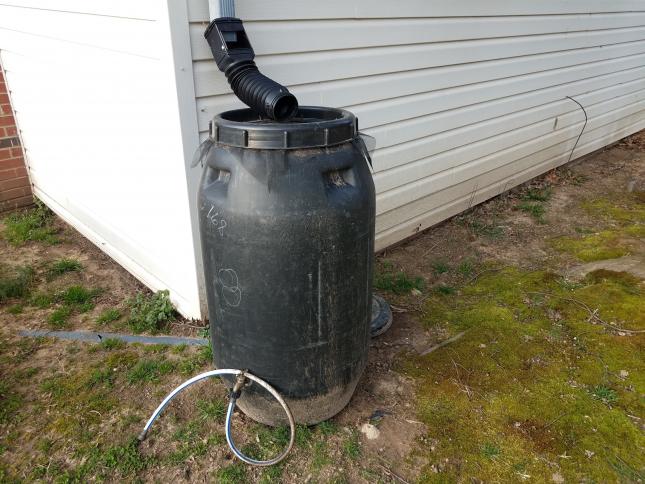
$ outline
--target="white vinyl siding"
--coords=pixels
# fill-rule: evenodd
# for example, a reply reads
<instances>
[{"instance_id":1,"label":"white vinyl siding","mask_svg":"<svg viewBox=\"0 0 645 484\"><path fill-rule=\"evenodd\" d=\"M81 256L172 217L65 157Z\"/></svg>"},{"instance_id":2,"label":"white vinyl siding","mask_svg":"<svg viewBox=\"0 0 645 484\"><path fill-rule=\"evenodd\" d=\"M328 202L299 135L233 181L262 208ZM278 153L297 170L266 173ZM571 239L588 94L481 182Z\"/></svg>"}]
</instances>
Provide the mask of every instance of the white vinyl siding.
<instances>
[{"instance_id":1,"label":"white vinyl siding","mask_svg":"<svg viewBox=\"0 0 645 484\"><path fill-rule=\"evenodd\" d=\"M394 2L379 0L274 1L236 0L237 15L243 19L262 71L290 88L302 104L344 107L358 115L361 129L376 138L377 148L373 156L377 197L377 249L381 249L548 170L597 149L645 127L645 2L600 0L455 2L446 0ZM187 0L198 124L201 135L205 136L209 120L220 111L241 107L215 65L202 34L208 22L208 0ZM585 114L569 96L584 106L588 119L583 133Z\"/></svg>"},{"instance_id":2,"label":"white vinyl siding","mask_svg":"<svg viewBox=\"0 0 645 484\"><path fill-rule=\"evenodd\" d=\"M3 0L0 6L0 54L25 149L29 172L35 193L62 217L152 289L169 289L173 301L184 315L201 317L196 259L190 213L183 146L167 6L157 0L13 0ZM96 281L97 286L107 286L112 281Z\"/></svg>"}]
</instances>

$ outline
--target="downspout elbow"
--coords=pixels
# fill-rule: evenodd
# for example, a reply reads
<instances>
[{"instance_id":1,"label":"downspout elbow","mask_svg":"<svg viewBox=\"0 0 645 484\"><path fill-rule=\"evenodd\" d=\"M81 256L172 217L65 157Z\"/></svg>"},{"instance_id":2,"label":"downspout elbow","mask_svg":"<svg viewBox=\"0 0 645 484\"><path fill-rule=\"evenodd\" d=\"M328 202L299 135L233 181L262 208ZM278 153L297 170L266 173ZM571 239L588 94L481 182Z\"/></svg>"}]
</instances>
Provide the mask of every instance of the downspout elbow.
<instances>
[{"instance_id":1,"label":"downspout elbow","mask_svg":"<svg viewBox=\"0 0 645 484\"><path fill-rule=\"evenodd\" d=\"M219 69L224 73L233 91L238 98L261 116L278 121L287 121L294 117L298 110L298 102L295 96L289 92L287 88L267 77L260 72L254 61L255 55L245 31L242 21L236 18L217 18L211 22L204 34L212 52Z\"/></svg>"}]
</instances>

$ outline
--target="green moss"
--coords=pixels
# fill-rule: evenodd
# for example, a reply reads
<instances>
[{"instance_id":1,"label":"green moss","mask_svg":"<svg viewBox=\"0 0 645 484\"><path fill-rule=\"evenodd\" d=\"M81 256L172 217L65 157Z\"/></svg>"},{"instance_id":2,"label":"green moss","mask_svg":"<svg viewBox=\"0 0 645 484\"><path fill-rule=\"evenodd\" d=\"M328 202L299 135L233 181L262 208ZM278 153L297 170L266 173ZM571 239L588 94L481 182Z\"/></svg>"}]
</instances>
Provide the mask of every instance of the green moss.
<instances>
[{"instance_id":1,"label":"green moss","mask_svg":"<svg viewBox=\"0 0 645 484\"><path fill-rule=\"evenodd\" d=\"M591 215L598 217L624 223L624 224L645 223L645 205L639 201L635 194L629 194L622 197L615 197L611 199L606 198L602 198L584 202L581 206Z\"/></svg>"},{"instance_id":2,"label":"green moss","mask_svg":"<svg viewBox=\"0 0 645 484\"><path fill-rule=\"evenodd\" d=\"M10 244L17 246L22 245L28 241L37 241L49 244L57 244L59 241L56 235L57 230L53 227L53 214L45 205L36 200L36 208L14 213L8 216L4 221L6 228L3 235Z\"/></svg>"},{"instance_id":3,"label":"green moss","mask_svg":"<svg viewBox=\"0 0 645 484\"><path fill-rule=\"evenodd\" d=\"M620 234L610 231L603 231L599 233L578 238L568 237L560 237L550 240L552 247L559 251L568 253L585 262L617 258L629 254L629 249L620 240Z\"/></svg>"},{"instance_id":4,"label":"green moss","mask_svg":"<svg viewBox=\"0 0 645 484\"><path fill-rule=\"evenodd\" d=\"M563 286L559 276L545 271L527 272L509 267L500 271L483 274L472 284L461 289L459 299L433 293L427 303L425 324L452 335L465 331L462 338L426 356L409 356L401 361L403 370L417 381L417 408L419 419L426 424L434 450L422 448L431 463L441 463L442 471L439 475L446 481L482 480L488 482L511 482L528 475L536 481L549 481L554 470L547 462L557 462L566 481L589 480L599 482L616 481L619 470L625 475L640 468L640 451L645 439L629 416L643 414L645 404L638 398L645 390L645 377L640 370L644 344L641 335L620 336L618 332L589 320L590 313L574 301L578 301L593 309L607 322L639 331L645 326L645 299L637 282L619 274L593 274L581 285ZM436 481L438 475L428 467L421 480ZM623 370L628 372L629 378L619 376Z\"/></svg>"}]
</instances>

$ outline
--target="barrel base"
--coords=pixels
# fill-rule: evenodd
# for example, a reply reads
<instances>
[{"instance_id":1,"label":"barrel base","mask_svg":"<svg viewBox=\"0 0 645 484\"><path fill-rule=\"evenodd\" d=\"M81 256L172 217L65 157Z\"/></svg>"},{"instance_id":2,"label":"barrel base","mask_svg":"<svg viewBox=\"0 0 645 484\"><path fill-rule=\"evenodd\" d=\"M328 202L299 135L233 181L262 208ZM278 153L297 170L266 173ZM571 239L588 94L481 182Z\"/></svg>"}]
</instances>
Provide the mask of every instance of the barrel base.
<instances>
[{"instance_id":1,"label":"barrel base","mask_svg":"<svg viewBox=\"0 0 645 484\"><path fill-rule=\"evenodd\" d=\"M357 385L358 379L349 385L337 387L323 395L316 395L302 399L284 398L297 424L313 425L326 420L336 415L349 403ZM260 423L271 426L288 425L288 421L282 407L268 395L244 392L238 402L238 407L250 418Z\"/></svg>"}]
</instances>

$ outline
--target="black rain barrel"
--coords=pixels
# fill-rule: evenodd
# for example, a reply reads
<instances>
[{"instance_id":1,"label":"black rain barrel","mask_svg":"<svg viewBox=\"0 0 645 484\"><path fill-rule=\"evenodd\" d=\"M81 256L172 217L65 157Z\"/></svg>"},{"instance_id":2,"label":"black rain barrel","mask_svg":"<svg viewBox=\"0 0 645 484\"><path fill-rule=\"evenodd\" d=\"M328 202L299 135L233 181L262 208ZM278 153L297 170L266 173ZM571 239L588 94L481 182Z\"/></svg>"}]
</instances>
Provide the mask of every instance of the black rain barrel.
<instances>
[{"instance_id":1,"label":"black rain barrel","mask_svg":"<svg viewBox=\"0 0 645 484\"><path fill-rule=\"evenodd\" d=\"M270 383L283 395L298 423L313 424L332 417L348 404L366 364L370 329L375 217L375 192L365 147L358 133L356 116L344 110L318 107L300 107L297 116L286 124L261 119L249 109L229 111L216 116L211 123L212 147L206 156L199 196L199 218L215 367L245 369ZM244 390L238 406L253 419L273 426L284 423L280 408L263 390L252 386Z\"/></svg>"}]
</instances>

